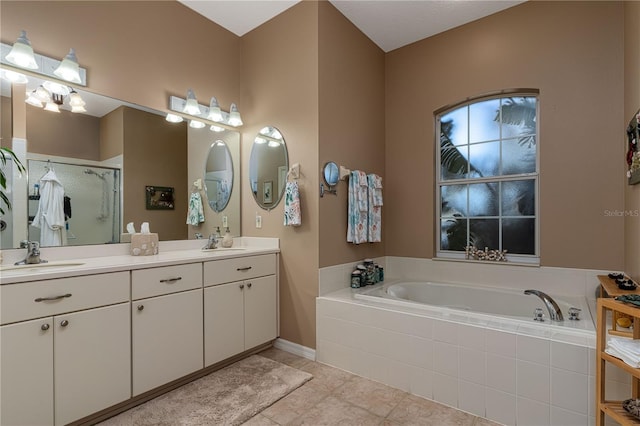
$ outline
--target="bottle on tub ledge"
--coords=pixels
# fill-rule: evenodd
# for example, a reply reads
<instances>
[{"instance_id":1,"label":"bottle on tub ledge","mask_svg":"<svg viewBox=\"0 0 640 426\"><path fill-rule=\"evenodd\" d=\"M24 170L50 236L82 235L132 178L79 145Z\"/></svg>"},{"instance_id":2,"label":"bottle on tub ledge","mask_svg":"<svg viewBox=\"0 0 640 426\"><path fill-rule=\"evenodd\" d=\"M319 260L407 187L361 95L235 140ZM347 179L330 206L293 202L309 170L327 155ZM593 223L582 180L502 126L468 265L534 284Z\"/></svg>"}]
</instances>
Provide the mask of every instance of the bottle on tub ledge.
<instances>
[{"instance_id":1,"label":"bottle on tub ledge","mask_svg":"<svg viewBox=\"0 0 640 426\"><path fill-rule=\"evenodd\" d=\"M233 246L233 238L231 235L229 227L227 227L223 238L222 241L222 247L227 248L229 248Z\"/></svg>"},{"instance_id":2,"label":"bottle on tub ledge","mask_svg":"<svg viewBox=\"0 0 640 426\"><path fill-rule=\"evenodd\" d=\"M372 259L364 259L363 263L358 264L351 275L351 280L350 284L351 288L358 288L378 283L384 281L384 272L382 267L374 263Z\"/></svg>"}]
</instances>

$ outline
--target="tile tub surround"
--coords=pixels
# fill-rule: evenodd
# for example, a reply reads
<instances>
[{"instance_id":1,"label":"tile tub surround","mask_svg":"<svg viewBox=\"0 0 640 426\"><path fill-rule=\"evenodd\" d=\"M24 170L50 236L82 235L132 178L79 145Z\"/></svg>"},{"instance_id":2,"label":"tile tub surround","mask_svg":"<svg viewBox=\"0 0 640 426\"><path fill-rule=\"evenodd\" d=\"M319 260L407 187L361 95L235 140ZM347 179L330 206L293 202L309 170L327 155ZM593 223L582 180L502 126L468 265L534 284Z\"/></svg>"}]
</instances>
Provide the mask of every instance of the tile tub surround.
<instances>
[{"instance_id":1,"label":"tile tub surround","mask_svg":"<svg viewBox=\"0 0 640 426\"><path fill-rule=\"evenodd\" d=\"M341 288L349 294L347 273L354 264L350 263L320 269L320 297L317 302L317 360L422 396L507 424L539 424L595 424L595 336L542 334L534 327L530 329L487 323L475 324L465 317L447 318L447 313L433 319L418 310L403 314L393 312L393 308L378 306L374 303L353 303L350 297L335 300L336 290ZM385 266L386 282L397 280L473 284L522 290L533 288L550 294L587 298L590 306L595 307L595 295L599 285L597 275L614 271L472 263L388 256L377 260ZM608 393L629 397L630 381L620 373L607 382ZM567 358L570 352L572 362L559 365L560 359ZM530 354L539 354L532 361Z\"/></svg>"},{"instance_id":2,"label":"tile tub surround","mask_svg":"<svg viewBox=\"0 0 640 426\"><path fill-rule=\"evenodd\" d=\"M318 361L388 385L506 425L580 425L595 424L595 339L579 339L575 342L558 341L556 336L547 333L540 336L526 335L515 326L513 330L495 329L485 325L454 322L444 317L434 318L418 311L398 312L371 302L351 299L350 290L343 290L317 299L317 318L318 336L316 353ZM630 397L630 381L623 373L614 371L611 379L606 384L608 392L622 399Z\"/></svg>"}]
</instances>

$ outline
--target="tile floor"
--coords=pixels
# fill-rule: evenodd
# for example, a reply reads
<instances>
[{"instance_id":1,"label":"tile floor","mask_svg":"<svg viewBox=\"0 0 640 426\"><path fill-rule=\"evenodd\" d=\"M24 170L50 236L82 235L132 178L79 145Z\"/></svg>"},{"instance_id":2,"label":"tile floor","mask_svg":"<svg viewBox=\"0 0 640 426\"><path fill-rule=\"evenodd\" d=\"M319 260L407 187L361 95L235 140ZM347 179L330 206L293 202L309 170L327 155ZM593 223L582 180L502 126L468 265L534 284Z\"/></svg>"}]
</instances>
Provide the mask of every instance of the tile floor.
<instances>
[{"instance_id":1,"label":"tile floor","mask_svg":"<svg viewBox=\"0 0 640 426\"><path fill-rule=\"evenodd\" d=\"M495 422L419 397L407 393L359 376L276 349L271 348L259 353L261 355L312 374L314 378L244 423L245 426L319 425L341 425L350 426L361 425L365 426L372 425L394 426L403 425L446 426L450 425L469 426L499 426Z\"/></svg>"}]
</instances>

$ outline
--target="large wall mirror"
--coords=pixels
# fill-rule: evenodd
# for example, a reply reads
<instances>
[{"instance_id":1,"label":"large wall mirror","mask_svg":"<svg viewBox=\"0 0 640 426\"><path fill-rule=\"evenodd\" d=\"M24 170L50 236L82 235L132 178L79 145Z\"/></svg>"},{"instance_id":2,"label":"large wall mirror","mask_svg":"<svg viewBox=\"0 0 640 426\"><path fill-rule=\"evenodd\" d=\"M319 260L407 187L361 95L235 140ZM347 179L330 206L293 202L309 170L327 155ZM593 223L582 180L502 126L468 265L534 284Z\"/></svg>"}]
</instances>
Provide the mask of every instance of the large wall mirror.
<instances>
[{"instance_id":1,"label":"large wall mirror","mask_svg":"<svg viewBox=\"0 0 640 426\"><path fill-rule=\"evenodd\" d=\"M81 245L117 243L123 240L124 225L133 221L138 232L142 222L150 222L151 232L157 232L161 241L188 239L189 228L186 222L189 195L192 190L191 172L204 180L202 154L194 161L188 152L193 134L185 123L169 123L164 119L165 113L81 90L76 89L86 102L86 113L71 113L67 107L69 101L65 98L59 112L52 112L21 102L14 105L24 111L12 111L12 93L28 93L38 88L43 82L34 77L29 77L29 83L20 85L2 82L2 126L3 146L11 147L11 131L7 132L7 124L17 117L24 117L26 125L26 157L27 175L8 182L13 208L0 219L0 242L3 249L18 248L21 240L29 239L39 241L45 246L58 246L43 239L41 229L34 227L32 222L39 203L38 195L40 179L52 169L65 190L65 217L66 239L62 245ZM171 210L147 210L145 203L145 186L173 187L175 204ZM222 212L235 225L232 230L233 235L240 235L240 202L239 197L230 197ZM226 131L215 135L208 129L196 129L203 134L207 150L212 140L240 140L238 131Z\"/></svg>"},{"instance_id":2,"label":"large wall mirror","mask_svg":"<svg viewBox=\"0 0 640 426\"><path fill-rule=\"evenodd\" d=\"M252 147L249 166L249 177L252 193L255 200L260 207L269 210L273 209L280 201L283 195L289 166L287 148L282 134L276 127L268 126L261 129L255 138Z\"/></svg>"},{"instance_id":3,"label":"large wall mirror","mask_svg":"<svg viewBox=\"0 0 640 426\"><path fill-rule=\"evenodd\" d=\"M222 212L227 206L231 197L233 187L234 173L231 154L228 145L223 141L218 139L211 144L206 160L204 172L204 182L208 205L216 213Z\"/></svg>"}]
</instances>

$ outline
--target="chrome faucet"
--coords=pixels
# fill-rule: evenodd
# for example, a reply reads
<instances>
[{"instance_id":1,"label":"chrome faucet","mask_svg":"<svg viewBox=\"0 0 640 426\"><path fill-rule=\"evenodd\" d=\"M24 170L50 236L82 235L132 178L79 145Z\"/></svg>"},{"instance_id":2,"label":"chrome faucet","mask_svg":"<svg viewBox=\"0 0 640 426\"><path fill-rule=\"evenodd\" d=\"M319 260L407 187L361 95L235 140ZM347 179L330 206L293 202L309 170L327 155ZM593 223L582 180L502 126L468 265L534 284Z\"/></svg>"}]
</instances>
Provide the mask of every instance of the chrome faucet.
<instances>
[{"instance_id":1,"label":"chrome faucet","mask_svg":"<svg viewBox=\"0 0 640 426\"><path fill-rule=\"evenodd\" d=\"M524 295L534 295L539 297L544 303L549 313L549 316L552 321L564 321L563 315L557 303L548 295L542 291L529 289L524 291Z\"/></svg>"},{"instance_id":2,"label":"chrome faucet","mask_svg":"<svg viewBox=\"0 0 640 426\"><path fill-rule=\"evenodd\" d=\"M22 241L20 246L27 249L27 254L24 260L15 263L15 265L30 264L34 264L47 263L47 260L41 259L40 254L40 243L36 241Z\"/></svg>"},{"instance_id":3,"label":"chrome faucet","mask_svg":"<svg viewBox=\"0 0 640 426\"><path fill-rule=\"evenodd\" d=\"M207 243L203 248L203 250L215 249L217 248L218 240L217 236L214 234L210 234L210 237L209 235Z\"/></svg>"}]
</instances>

